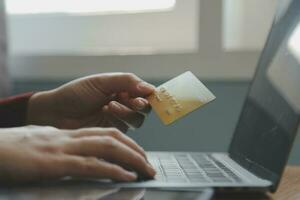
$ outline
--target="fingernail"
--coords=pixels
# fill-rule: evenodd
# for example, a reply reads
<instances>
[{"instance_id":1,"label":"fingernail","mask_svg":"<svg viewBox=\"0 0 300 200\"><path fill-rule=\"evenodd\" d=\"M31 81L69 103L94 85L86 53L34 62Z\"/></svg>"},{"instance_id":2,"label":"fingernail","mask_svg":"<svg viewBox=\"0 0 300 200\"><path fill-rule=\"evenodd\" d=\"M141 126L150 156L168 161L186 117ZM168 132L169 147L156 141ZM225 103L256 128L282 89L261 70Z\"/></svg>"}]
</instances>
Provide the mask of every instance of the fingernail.
<instances>
[{"instance_id":1,"label":"fingernail","mask_svg":"<svg viewBox=\"0 0 300 200\"><path fill-rule=\"evenodd\" d=\"M154 168L149 164L147 164L147 170L150 176L153 176L151 177L155 176L156 172Z\"/></svg>"},{"instance_id":2,"label":"fingernail","mask_svg":"<svg viewBox=\"0 0 300 200\"><path fill-rule=\"evenodd\" d=\"M144 105L147 105L148 103L148 101L146 99L142 98L138 99L143 102Z\"/></svg>"},{"instance_id":3,"label":"fingernail","mask_svg":"<svg viewBox=\"0 0 300 200\"><path fill-rule=\"evenodd\" d=\"M146 91L144 90L153 91L155 90L155 87L152 85L146 82L142 82L137 85L137 86L140 91Z\"/></svg>"},{"instance_id":4,"label":"fingernail","mask_svg":"<svg viewBox=\"0 0 300 200\"><path fill-rule=\"evenodd\" d=\"M113 102L111 102L111 105L116 109L121 110L121 108L117 103Z\"/></svg>"},{"instance_id":5,"label":"fingernail","mask_svg":"<svg viewBox=\"0 0 300 200\"><path fill-rule=\"evenodd\" d=\"M107 112L109 108L106 104L102 109L104 111L102 112Z\"/></svg>"},{"instance_id":6,"label":"fingernail","mask_svg":"<svg viewBox=\"0 0 300 200\"><path fill-rule=\"evenodd\" d=\"M129 181L133 181L137 179L137 174L133 172L126 172L125 177L126 180Z\"/></svg>"},{"instance_id":7,"label":"fingernail","mask_svg":"<svg viewBox=\"0 0 300 200\"><path fill-rule=\"evenodd\" d=\"M141 110L145 108L146 104L144 101L140 100L138 100L137 109Z\"/></svg>"}]
</instances>

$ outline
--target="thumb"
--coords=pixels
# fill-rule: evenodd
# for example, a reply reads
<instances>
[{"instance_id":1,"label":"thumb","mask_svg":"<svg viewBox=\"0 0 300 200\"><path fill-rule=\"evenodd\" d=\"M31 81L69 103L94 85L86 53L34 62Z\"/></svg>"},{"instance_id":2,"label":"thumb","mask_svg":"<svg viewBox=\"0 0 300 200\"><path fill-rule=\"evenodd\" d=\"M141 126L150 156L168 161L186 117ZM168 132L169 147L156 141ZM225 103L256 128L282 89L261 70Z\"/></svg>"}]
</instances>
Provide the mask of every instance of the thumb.
<instances>
[{"instance_id":1,"label":"thumb","mask_svg":"<svg viewBox=\"0 0 300 200\"><path fill-rule=\"evenodd\" d=\"M144 81L135 75L131 73L107 73L103 74L97 76L95 76L97 87L100 87L102 91L108 95L121 92L128 92L130 96L136 97L139 96L144 97L142 96L147 96L153 93L155 89L156 88L152 85Z\"/></svg>"}]
</instances>

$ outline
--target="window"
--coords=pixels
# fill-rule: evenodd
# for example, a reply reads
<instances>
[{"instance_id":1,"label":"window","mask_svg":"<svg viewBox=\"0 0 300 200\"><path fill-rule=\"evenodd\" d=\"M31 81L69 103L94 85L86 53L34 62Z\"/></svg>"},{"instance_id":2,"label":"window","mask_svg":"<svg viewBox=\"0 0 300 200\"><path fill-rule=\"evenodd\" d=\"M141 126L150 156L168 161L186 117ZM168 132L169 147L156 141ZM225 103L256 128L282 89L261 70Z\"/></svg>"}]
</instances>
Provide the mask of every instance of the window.
<instances>
[{"instance_id":1,"label":"window","mask_svg":"<svg viewBox=\"0 0 300 200\"><path fill-rule=\"evenodd\" d=\"M206 79L242 80L251 78L259 55L272 22L277 0L204 0L175 0L173 6L169 5L156 10L151 9L140 11L119 11L115 8L107 12L98 10L94 12L89 11L77 13L64 11L59 12L37 12L33 14L23 14L12 11L8 8L9 14L8 20L10 45L10 63L12 76L19 79L34 79L48 78L53 79L72 78L95 73L114 71L122 71L133 72L144 78L154 79L169 79L187 70L191 70L201 78ZM22 3L32 1L7 0L8 3ZM79 2L91 2L91 0L83 0ZM38 0L42 2L49 2L50 0ZM127 3L131 0L121 0ZM63 3L67 0L59 0ZM144 0L150 2L153 0Z\"/></svg>"},{"instance_id":2,"label":"window","mask_svg":"<svg viewBox=\"0 0 300 200\"><path fill-rule=\"evenodd\" d=\"M223 0L223 47L225 51L258 50L262 49L273 20L274 14L276 10L277 0L263 0L265 1L257 0Z\"/></svg>"},{"instance_id":3,"label":"window","mask_svg":"<svg viewBox=\"0 0 300 200\"><path fill-rule=\"evenodd\" d=\"M79 14L88 13L107 14L118 13L142 12L153 11L163 11L171 9L175 6L176 0L125 0L127 1L121 0L41 0L27 0L25 1L13 0L6 1L6 5L8 13L13 14L30 14L53 13L75 13Z\"/></svg>"},{"instance_id":4,"label":"window","mask_svg":"<svg viewBox=\"0 0 300 200\"><path fill-rule=\"evenodd\" d=\"M198 0L108 0L28 0L24 1L14 0L7 0L7 11L9 15L9 26L10 50L12 54L19 55L133 55L195 52L198 48Z\"/></svg>"}]
</instances>

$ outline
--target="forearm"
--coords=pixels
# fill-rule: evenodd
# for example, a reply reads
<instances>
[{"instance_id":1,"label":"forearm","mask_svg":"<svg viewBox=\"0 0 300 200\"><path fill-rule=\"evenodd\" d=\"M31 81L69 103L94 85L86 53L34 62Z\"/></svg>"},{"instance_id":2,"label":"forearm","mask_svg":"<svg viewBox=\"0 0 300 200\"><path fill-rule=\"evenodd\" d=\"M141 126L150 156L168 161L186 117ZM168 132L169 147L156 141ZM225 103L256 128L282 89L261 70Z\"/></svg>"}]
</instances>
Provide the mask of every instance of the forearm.
<instances>
[{"instance_id":1,"label":"forearm","mask_svg":"<svg viewBox=\"0 0 300 200\"><path fill-rule=\"evenodd\" d=\"M20 95L11 97L3 99L0 100L0 127L17 127L22 126L26 124L26 118L29 100L33 93L27 93Z\"/></svg>"}]
</instances>

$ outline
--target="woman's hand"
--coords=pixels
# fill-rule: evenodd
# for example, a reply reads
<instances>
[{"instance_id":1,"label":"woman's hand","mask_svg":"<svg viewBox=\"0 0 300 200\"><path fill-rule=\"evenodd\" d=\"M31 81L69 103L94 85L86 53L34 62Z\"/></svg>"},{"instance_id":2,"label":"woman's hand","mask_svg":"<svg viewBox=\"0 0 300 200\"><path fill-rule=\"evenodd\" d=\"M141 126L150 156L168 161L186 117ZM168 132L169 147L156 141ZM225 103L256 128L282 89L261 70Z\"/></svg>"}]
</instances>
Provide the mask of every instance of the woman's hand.
<instances>
[{"instance_id":1,"label":"woman's hand","mask_svg":"<svg viewBox=\"0 0 300 200\"><path fill-rule=\"evenodd\" d=\"M155 173L154 169L149 165L146 159L144 150L128 137L116 129L112 128L87 128L75 130L61 130L51 127L28 126L20 128L0 129L0 183L3 184L28 182L62 178L66 176L88 178L102 178L123 181L134 181L137 177L136 173L149 177L153 177Z\"/></svg>"},{"instance_id":2,"label":"woman's hand","mask_svg":"<svg viewBox=\"0 0 300 200\"><path fill-rule=\"evenodd\" d=\"M37 125L47 125L65 129L73 129L85 127L113 127L117 128L123 132L126 132L130 126L136 128L141 126L145 118L145 114L150 111L150 106L148 102L144 97L148 96L154 92L154 87L139 78L133 74L129 73L109 73L105 74L99 74L78 79L51 91L37 93L31 97L28 108L27 123Z\"/></svg>"}]
</instances>

